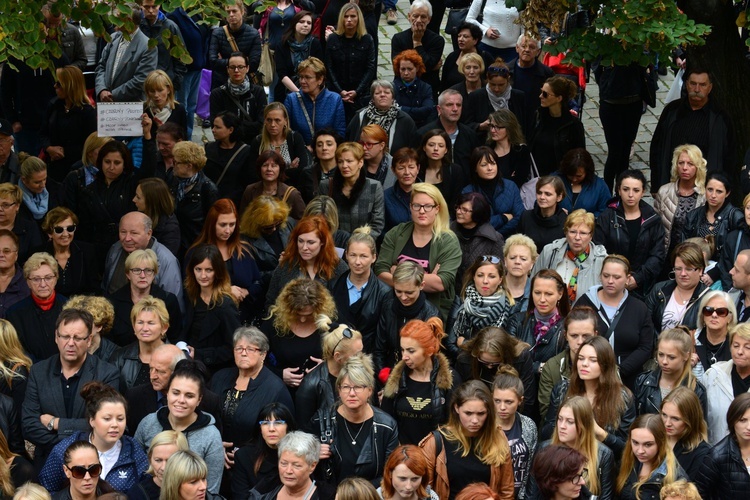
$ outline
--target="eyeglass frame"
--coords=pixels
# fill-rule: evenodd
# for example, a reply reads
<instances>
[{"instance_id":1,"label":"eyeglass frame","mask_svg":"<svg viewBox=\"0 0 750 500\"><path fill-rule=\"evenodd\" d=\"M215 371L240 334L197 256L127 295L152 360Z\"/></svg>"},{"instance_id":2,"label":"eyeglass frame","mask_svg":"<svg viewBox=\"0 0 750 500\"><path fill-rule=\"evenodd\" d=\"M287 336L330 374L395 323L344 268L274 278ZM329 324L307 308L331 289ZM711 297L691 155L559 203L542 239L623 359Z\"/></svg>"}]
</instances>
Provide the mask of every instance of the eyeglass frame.
<instances>
[{"instance_id":1,"label":"eyeglass frame","mask_svg":"<svg viewBox=\"0 0 750 500\"><path fill-rule=\"evenodd\" d=\"M424 210L424 213L431 213L435 208L439 206L438 204L422 204L410 203L409 205L411 210L418 213Z\"/></svg>"},{"instance_id":2,"label":"eyeglass frame","mask_svg":"<svg viewBox=\"0 0 750 500\"><path fill-rule=\"evenodd\" d=\"M156 270L153 268L132 268L127 271L136 276L141 276L139 275L143 274L148 277L148 276L152 276L156 274Z\"/></svg>"},{"instance_id":3,"label":"eyeglass frame","mask_svg":"<svg viewBox=\"0 0 750 500\"><path fill-rule=\"evenodd\" d=\"M719 317L723 317L721 318L727 317L730 313L729 307L720 307L704 306L701 312L704 317L711 317L715 313Z\"/></svg>"},{"instance_id":4,"label":"eyeglass frame","mask_svg":"<svg viewBox=\"0 0 750 500\"><path fill-rule=\"evenodd\" d=\"M60 235L67 231L67 232L71 234L75 232L77 228L77 224L71 224L73 225L63 226L54 226L52 231L56 234Z\"/></svg>"},{"instance_id":5,"label":"eyeglass frame","mask_svg":"<svg viewBox=\"0 0 750 500\"><path fill-rule=\"evenodd\" d=\"M41 277L37 276L33 277L28 277L27 280L30 281L36 285L38 285L44 282L48 284L57 279L58 277L54 275L50 275Z\"/></svg>"},{"instance_id":6,"label":"eyeglass frame","mask_svg":"<svg viewBox=\"0 0 750 500\"><path fill-rule=\"evenodd\" d=\"M56 337L61 340L66 344L72 340L75 344L79 344L84 342L88 340L91 336L90 334L83 338L69 335L60 335L59 332L56 332Z\"/></svg>"},{"instance_id":7,"label":"eyeglass frame","mask_svg":"<svg viewBox=\"0 0 750 500\"><path fill-rule=\"evenodd\" d=\"M345 339L351 340L353 337L353 333L351 329L347 327L342 332L342 337L335 345L331 352L332 354L336 352L337 349L341 342Z\"/></svg>"},{"instance_id":8,"label":"eyeglass frame","mask_svg":"<svg viewBox=\"0 0 750 500\"><path fill-rule=\"evenodd\" d=\"M571 483L576 486L580 484L580 482L582 479L586 481L588 477L588 470L587 468L583 468L580 474L573 475L570 479Z\"/></svg>"},{"instance_id":9,"label":"eyeglass frame","mask_svg":"<svg viewBox=\"0 0 750 500\"><path fill-rule=\"evenodd\" d=\"M80 466L81 465L69 467L67 464L63 464L68 471L70 472L72 477L76 479L84 479L87 473L92 479L100 477L103 470L102 464L98 463L97 464L93 464L88 467ZM95 474L91 471L96 468L100 470Z\"/></svg>"},{"instance_id":10,"label":"eyeglass frame","mask_svg":"<svg viewBox=\"0 0 750 500\"><path fill-rule=\"evenodd\" d=\"M257 354L263 352L263 350L259 348L255 347L249 347L251 346L245 347L237 346L233 348L234 353L239 354L245 353L249 354L254 353L252 354Z\"/></svg>"},{"instance_id":11,"label":"eyeglass frame","mask_svg":"<svg viewBox=\"0 0 750 500\"><path fill-rule=\"evenodd\" d=\"M489 66L486 71L489 79L491 73L493 77L494 76L500 76L506 78L510 78L510 69L503 67Z\"/></svg>"}]
</instances>

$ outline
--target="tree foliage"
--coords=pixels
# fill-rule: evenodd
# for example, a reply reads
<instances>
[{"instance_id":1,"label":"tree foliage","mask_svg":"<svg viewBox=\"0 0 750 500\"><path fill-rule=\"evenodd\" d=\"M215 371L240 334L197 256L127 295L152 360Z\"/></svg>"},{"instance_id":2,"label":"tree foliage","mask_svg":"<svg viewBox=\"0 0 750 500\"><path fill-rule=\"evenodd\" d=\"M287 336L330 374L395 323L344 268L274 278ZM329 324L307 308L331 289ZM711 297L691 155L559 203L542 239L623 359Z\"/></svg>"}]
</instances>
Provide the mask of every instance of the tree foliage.
<instances>
[{"instance_id":1,"label":"tree foliage","mask_svg":"<svg viewBox=\"0 0 750 500\"><path fill-rule=\"evenodd\" d=\"M559 38L557 44L544 46L552 55L567 51L566 60L577 65L600 58L603 65L627 65L634 62L645 67L654 62L657 54L669 54L676 46L703 45L705 36L710 32L710 27L696 22L678 10L674 0L509 0L522 10L520 21L526 31L536 33L540 24L558 31L568 12L574 12L579 9L592 11L595 15L590 26L574 28L565 36Z\"/></svg>"}]
</instances>

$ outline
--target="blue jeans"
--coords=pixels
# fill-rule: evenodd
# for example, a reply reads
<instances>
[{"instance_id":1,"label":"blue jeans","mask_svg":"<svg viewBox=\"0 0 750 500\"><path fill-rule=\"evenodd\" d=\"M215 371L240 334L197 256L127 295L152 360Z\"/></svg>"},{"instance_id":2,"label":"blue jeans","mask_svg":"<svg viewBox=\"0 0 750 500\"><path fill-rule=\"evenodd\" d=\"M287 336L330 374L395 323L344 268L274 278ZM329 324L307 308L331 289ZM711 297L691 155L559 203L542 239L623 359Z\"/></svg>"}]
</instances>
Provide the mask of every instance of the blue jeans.
<instances>
[{"instance_id":1,"label":"blue jeans","mask_svg":"<svg viewBox=\"0 0 750 500\"><path fill-rule=\"evenodd\" d=\"M177 92L176 99L184 105L186 109L187 121L187 140L191 140L192 132L195 120L194 115L197 105L197 99L198 89L201 77L201 70L188 71L184 76L181 89Z\"/></svg>"},{"instance_id":2,"label":"blue jeans","mask_svg":"<svg viewBox=\"0 0 750 500\"><path fill-rule=\"evenodd\" d=\"M383 11L387 12L389 10L396 10L397 0L383 0L382 5L383 3Z\"/></svg>"}]
</instances>

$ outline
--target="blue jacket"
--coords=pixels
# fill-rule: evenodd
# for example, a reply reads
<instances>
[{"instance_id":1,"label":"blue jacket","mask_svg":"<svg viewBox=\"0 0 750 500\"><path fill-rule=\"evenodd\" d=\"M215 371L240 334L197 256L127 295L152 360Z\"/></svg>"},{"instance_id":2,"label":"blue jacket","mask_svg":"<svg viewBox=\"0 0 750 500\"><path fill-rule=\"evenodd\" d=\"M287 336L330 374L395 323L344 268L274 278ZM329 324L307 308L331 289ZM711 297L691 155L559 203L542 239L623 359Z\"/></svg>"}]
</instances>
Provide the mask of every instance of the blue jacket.
<instances>
[{"instance_id":1,"label":"blue jacket","mask_svg":"<svg viewBox=\"0 0 750 500\"><path fill-rule=\"evenodd\" d=\"M524 206L520 196L520 191L515 183L507 179L502 179L502 182L498 182L491 200L487 200L491 207L491 217L490 222L495 229L505 237L512 235L519 224L520 218L524 210ZM486 199L486 195L478 185L470 184L463 189L462 193L476 192L482 194ZM509 213L513 215L512 219L508 221L504 215L505 213Z\"/></svg>"},{"instance_id":2,"label":"blue jacket","mask_svg":"<svg viewBox=\"0 0 750 500\"><path fill-rule=\"evenodd\" d=\"M299 96L304 103L307 110L307 115L313 123L314 130L331 127L343 137L346 135L346 122L344 106L341 96L324 88L314 101L305 93L289 93L284 102L290 118L290 128L300 133L303 137L307 145L311 145L313 133L310 129L307 118L301 106Z\"/></svg>"},{"instance_id":3,"label":"blue jacket","mask_svg":"<svg viewBox=\"0 0 750 500\"><path fill-rule=\"evenodd\" d=\"M582 189L577 198L575 204L572 204L573 195L571 185L569 180L558 172L553 173L562 179L567 195L560 204L561 208L569 213L574 210L580 209L584 209L588 212L592 212L595 217L605 210L608 202L612 197L611 191L602 178L595 176L591 182L587 182L582 185Z\"/></svg>"},{"instance_id":4,"label":"blue jacket","mask_svg":"<svg viewBox=\"0 0 750 500\"><path fill-rule=\"evenodd\" d=\"M104 479L117 491L125 492L138 482L141 476L149 468L149 460L139 443L129 436L124 435L121 439L122 447L118 458L115 464ZM39 483L49 491L57 491L65 487L66 479L63 470L63 455L68 446L78 440L88 441L90 432L78 432L59 442L53 449L46 461L39 475Z\"/></svg>"},{"instance_id":5,"label":"blue jacket","mask_svg":"<svg viewBox=\"0 0 750 500\"><path fill-rule=\"evenodd\" d=\"M428 84L417 77L411 85L406 85L401 78L396 77L393 81L395 92L395 98L403 111L411 116L418 128L437 117L434 99L433 100L432 87Z\"/></svg>"},{"instance_id":6,"label":"blue jacket","mask_svg":"<svg viewBox=\"0 0 750 500\"><path fill-rule=\"evenodd\" d=\"M397 182L395 185L385 190L384 194L385 216L385 225L383 234L397 225L401 223L411 221L411 210L409 206L410 202L410 193L405 193L399 186Z\"/></svg>"},{"instance_id":7,"label":"blue jacket","mask_svg":"<svg viewBox=\"0 0 750 500\"><path fill-rule=\"evenodd\" d=\"M200 19L201 15L189 16L185 10L181 7L165 15L178 26L183 38L186 48L193 60L187 67L188 71L198 71L207 66L208 56L208 44L211 32L210 26L203 24L198 24L196 21Z\"/></svg>"}]
</instances>

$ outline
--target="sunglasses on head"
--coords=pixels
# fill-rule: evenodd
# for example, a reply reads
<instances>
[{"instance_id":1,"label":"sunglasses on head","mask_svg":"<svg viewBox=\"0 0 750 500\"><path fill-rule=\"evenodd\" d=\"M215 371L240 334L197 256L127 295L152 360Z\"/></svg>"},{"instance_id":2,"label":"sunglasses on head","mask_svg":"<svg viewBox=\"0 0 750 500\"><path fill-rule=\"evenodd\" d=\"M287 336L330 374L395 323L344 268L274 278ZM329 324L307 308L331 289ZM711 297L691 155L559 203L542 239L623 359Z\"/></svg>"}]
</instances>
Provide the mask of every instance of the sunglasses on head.
<instances>
[{"instance_id":1,"label":"sunglasses on head","mask_svg":"<svg viewBox=\"0 0 750 500\"><path fill-rule=\"evenodd\" d=\"M500 263L500 258L492 255L485 255L481 257L482 262L489 262L492 264L496 264Z\"/></svg>"},{"instance_id":2,"label":"sunglasses on head","mask_svg":"<svg viewBox=\"0 0 750 500\"><path fill-rule=\"evenodd\" d=\"M510 74L510 72L508 68L502 67L497 67L491 66L487 68L487 73L488 75L505 77L507 78Z\"/></svg>"},{"instance_id":3,"label":"sunglasses on head","mask_svg":"<svg viewBox=\"0 0 750 500\"><path fill-rule=\"evenodd\" d=\"M83 479L87 473L93 478L99 477L102 471L102 464L94 464L88 467L80 466L74 466L70 467L66 465L65 466L70 472L73 478L78 479Z\"/></svg>"},{"instance_id":4,"label":"sunglasses on head","mask_svg":"<svg viewBox=\"0 0 750 500\"><path fill-rule=\"evenodd\" d=\"M72 233L76 231L77 227L77 225L73 224L75 225L63 226L55 226L53 229L56 234L61 234L65 231L69 232L67 233Z\"/></svg>"},{"instance_id":5,"label":"sunglasses on head","mask_svg":"<svg viewBox=\"0 0 750 500\"><path fill-rule=\"evenodd\" d=\"M704 316L711 316L715 313L720 317L726 317L729 313L729 309L725 307L719 307L717 308L709 306L705 306L702 311Z\"/></svg>"},{"instance_id":6,"label":"sunglasses on head","mask_svg":"<svg viewBox=\"0 0 750 500\"><path fill-rule=\"evenodd\" d=\"M336 344L331 352L335 353L339 345L344 339L349 339L350 341L353 337L353 333L349 328L345 328L342 332L342 337Z\"/></svg>"}]
</instances>

